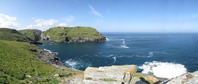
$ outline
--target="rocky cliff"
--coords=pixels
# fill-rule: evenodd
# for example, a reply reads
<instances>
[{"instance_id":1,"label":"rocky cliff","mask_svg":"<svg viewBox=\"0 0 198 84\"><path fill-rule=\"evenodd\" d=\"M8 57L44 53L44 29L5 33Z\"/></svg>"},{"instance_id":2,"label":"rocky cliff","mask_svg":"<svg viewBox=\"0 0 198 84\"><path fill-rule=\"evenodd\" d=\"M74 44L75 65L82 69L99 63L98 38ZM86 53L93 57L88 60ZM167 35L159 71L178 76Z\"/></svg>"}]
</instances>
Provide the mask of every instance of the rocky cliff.
<instances>
[{"instance_id":1,"label":"rocky cliff","mask_svg":"<svg viewBox=\"0 0 198 84\"><path fill-rule=\"evenodd\" d=\"M41 34L41 39L44 40L52 41L57 42L99 42L104 41L107 39L95 29L90 27L53 27L55 28L51 28Z\"/></svg>"},{"instance_id":2,"label":"rocky cliff","mask_svg":"<svg viewBox=\"0 0 198 84\"><path fill-rule=\"evenodd\" d=\"M39 47L34 48L36 49L31 49L32 52L35 52L39 54L33 56L37 57L36 58L44 60L46 63L51 65L57 67L64 69L64 68L68 68L66 65L61 62L57 56L57 53L51 52L48 50L43 49Z\"/></svg>"},{"instance_id":3,"label":"rocky cliff","mask_svg":"<svg viewBox=\"0 0 198 84\"><path fill-rule=\"evenodd\" d=\"M35 29L25 29L23 30L19 30L20 33L26 36L32 40L32 41L36 41L39 40L41 35L42 31Z\"/></svg>"}]
</instances>

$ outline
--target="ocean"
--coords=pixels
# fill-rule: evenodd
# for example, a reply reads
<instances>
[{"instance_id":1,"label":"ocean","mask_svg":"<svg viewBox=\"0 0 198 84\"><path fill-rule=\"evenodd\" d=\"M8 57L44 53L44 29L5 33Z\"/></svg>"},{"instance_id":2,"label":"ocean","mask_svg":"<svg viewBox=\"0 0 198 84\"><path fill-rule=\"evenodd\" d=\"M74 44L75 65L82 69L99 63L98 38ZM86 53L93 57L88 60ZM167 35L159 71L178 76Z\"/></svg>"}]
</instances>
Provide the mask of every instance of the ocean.
<instances>
[{"instance_id":1,"label":"ocean","mask_svg":"<svg viewBox=\"0 0 198 84\"><path fill-rule=\"evenodd\" d=\"M96 67L102 66L121 65L128 65L135 64L138 68L138 72L147 73L153 73L155 76L167 78L171 78L182 74L188 72L192 72L198 70L198 34L194 33L101 33L107 38L107 42L97 42L75 43L59 43L44 41L39 41L44 43L43 45L39 45L40 47L53 52L57 52L60 60L68 66L75 69L84 70L87 66ZM151 70L152 67L152 72Z\"/></svg>"}]
</instances>

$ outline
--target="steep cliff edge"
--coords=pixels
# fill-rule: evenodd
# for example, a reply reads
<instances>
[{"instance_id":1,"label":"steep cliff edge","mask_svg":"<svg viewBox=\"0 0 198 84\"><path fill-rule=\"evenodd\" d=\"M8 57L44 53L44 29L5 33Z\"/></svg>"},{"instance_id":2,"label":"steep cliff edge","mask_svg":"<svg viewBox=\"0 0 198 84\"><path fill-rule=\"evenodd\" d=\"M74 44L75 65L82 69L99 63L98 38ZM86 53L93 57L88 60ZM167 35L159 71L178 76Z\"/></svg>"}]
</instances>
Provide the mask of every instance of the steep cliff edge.
<instances>
[{"instance_id":1,"label":"steep cliff edge","mask_svg":"<svg viewBox=\"0 0 198 84\"><path fill-rule=\"evenodd\" d=\"M26 36L31 39L31 40L36 41L40 39L40 34L41 36L42 31L35 29L26 29L22 30L19 30L20 33Z\"/></svg>"},{"instance_id":2,"label":"steep cliff edge","mask_svg":"<svg viewBox=\"0 0 198 84\"><path fill-rule=\"evenodd\" d=\"M104 41L107 39L95 29L90 27L54 27L52 28L51 28L41 34L41 40L45 40L57 42L99 42Z\"/></svg>"}]
</instances>

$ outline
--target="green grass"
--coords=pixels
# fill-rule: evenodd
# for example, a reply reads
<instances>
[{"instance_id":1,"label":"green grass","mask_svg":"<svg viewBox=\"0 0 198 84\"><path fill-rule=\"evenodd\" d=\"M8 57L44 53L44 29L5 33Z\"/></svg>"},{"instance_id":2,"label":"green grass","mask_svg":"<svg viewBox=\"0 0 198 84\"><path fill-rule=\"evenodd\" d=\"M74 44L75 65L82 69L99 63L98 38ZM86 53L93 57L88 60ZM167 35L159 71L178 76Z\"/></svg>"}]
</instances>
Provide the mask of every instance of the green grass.
<instances>
[{"instance_id":1,"label":"green grass","mask_svg":"<svg viewBox=\"0 0 198 84\"><path fill-rule=\"evenodd\" d=\"M65 40L65 37L72 37L76 38L83 37L88 37L94 39L98 39L103 37L96 29L89 27L53 27L55 28L50 28L50 29L42 33L45 35L47 35L51 37L49 38L57 41L60 41Z\"/></svg>"},{"instance_id":2,"label":"green grass","mask_svg":"<svg viewBox=\"0 0 198 84\"><path fill-rule=\"evenodd\" d=\"M4 40L17 41L21 41L26 42L30 41L30 39L17 31L15 29L1 28L0 29L0 40Z\"/></svg>"},{"instance_id":3,"label":"green grass","mask_svg":"<svg viewBox=\"0 0 198 84\"><path fill-rule=\"evenodd\" d=\"M35 29L27 29L23 30L19 30L20 33L35 41L40 39L40 36L42 31Z\"/></svg>"},{"instance_id":4,"label":"green grass","mask_svg":"<svg viewBox=\"0 0 198 84\"><path fill-rule=\"evenodd\" d=\"M106 78L104 79L102 80L104 81L115 81L117 80Z\"/></svg>"},{"instance_id":5,"label":"green grass","mask_svg":"<svg viewBox=\"0 0 198 84\"><path fill-rule=\"evenodd\" d=\"M68 68L69 69L61 69L57 68L45 63L45 61L38 59L33 56L37 54L35 51L34 53L30 50L38 47L35 45L31 45L28 43L24 42L10 41L0 40L0 84L3 83L16 83L14 84L23 83L31 83L29 82L37 83L41 83L39 84L45 83L58 84L56 83L60 82L55 76L54 78L54 74L60 74L61 77L69 77L75 74L81 73L83 72L78 71L74 71ZM41 78L41 80L37 80L33 78L30 78L26 75L30 75L36 77Z\"/></svg>"}]
</instances>

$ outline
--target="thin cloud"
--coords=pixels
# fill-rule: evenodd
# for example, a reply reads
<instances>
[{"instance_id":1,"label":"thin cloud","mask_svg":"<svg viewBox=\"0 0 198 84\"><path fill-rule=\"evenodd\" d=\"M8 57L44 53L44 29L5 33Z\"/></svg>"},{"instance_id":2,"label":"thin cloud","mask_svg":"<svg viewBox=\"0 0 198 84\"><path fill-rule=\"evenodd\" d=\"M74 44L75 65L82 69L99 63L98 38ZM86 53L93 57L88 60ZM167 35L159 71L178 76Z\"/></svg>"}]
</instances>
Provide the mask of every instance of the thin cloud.
<instances>
[{"instance_id":1,"label":"thin cloud","mask_svg":"<svg viewBox=\"0 0 198 84\"><path fill-rule=\"evenodd\" d=\"M33 25L30 25L26 27L29 29L39 29L43 30L43 31L48 29L48 28L56 26L58 22L58 20L51 19L47 20L40 19L36 19L35 22L37 24Z\"/></svg>"},{"instance_id":2,"label":"thin cloud","mask_svg":"<svg viewBox=\"0 0 198 84\"><path fill-rule=\"evenodd\" d=\"M91 13L102 18L104 16L102 14L95 10L95 8L90 5L88 5L91 10Z\"/></svg>"},{"instance_id":3,"label":"thin cloud","mask_svg":"<svg viewBox=\"0 0 198 84\"><path fill-rule=\"evenodd\" d=\"M66 22L68 23L73 21L74 20L74 16L69 16L67 17L66 18Z\"/></svg>"},{"instance_id":4,"label":"thin cloud","mask_svg":"<svg viewBox=\"0 0 198 84\"><path fill-rule=\"evenodd\" d=\"M60 23L58 26L62 27L66 27L68 25L65 23Z\"/></svg>"}]
</instances>

